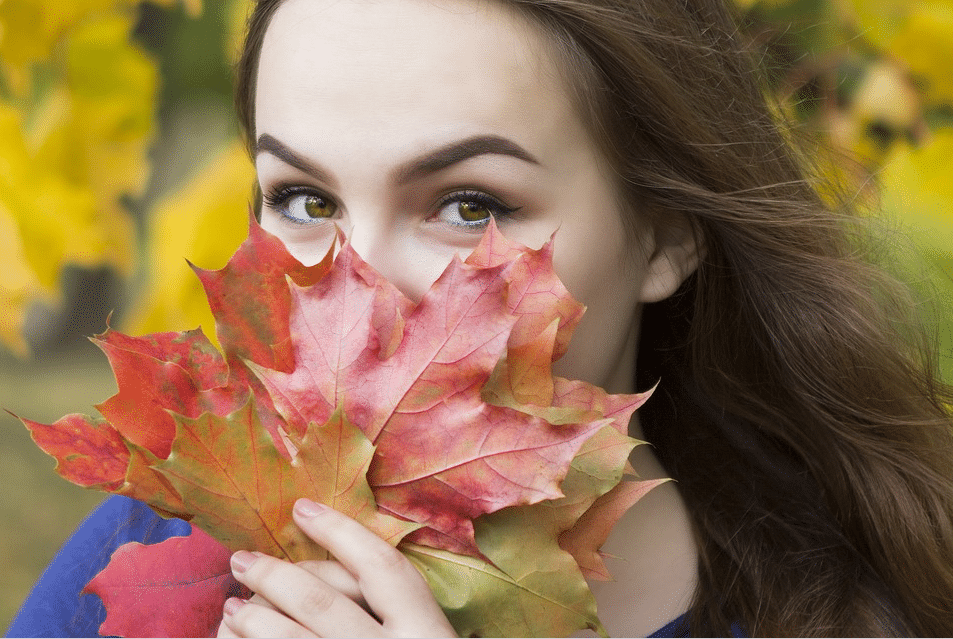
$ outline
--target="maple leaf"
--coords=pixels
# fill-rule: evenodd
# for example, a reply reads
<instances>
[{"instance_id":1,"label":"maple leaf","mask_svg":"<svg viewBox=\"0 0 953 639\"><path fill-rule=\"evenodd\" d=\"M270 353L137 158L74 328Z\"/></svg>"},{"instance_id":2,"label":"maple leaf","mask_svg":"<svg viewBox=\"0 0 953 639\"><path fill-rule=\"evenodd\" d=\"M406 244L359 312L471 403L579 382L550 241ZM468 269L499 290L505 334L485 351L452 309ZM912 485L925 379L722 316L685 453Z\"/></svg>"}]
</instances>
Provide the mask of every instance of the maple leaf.
<instances>
[{"instance_id":1,"label":"maple leaf","mask_svg":"<svg viewBox=\"0 0 953 639\"><path fill-rule=\"evenodd\" d=\"M573 461L562 487L565 495L560 499L504 509L476 520L476 539L486 561L421 546L405 546L405 553L421 570L460 636L559 636L583 627L605 634L596 614L596 603L584 577L602 578L601 559L593 559L612 526L635 500L630 492L612 493L611 486L633 485L647 492L656 482L638 481L619 484L628 455L638 442L626 437L609 423L588 440Z\"/></svg>"},{"instance_id":2,"label":"maple leaf","mask_svg":"<svg viewBox=\"0 0 953 639\"><path fill-rule=\"evenodd\" d=\"M215 634L225 600L230 596L240 596L244 589L232 576L229 561L232 552L199 529L195 528L187 537L172 537L157 544L145 545L134 542L125 544L114 552L108 566L91 580L83 592L99 595L110 614L98 630L102 635L133 637L209 637ZM162 614L155 614L156 601L164 602Z\"/></svg>"},{"instance_id":3,"label":"maple leaf","mask_svg":"<svg viewBox=\"0 0 953 639\"><path fill-rule=\"evenodd\" d=\"M249 239L243 242L224 268L217 271L208 271L192 266L203 285L216 321L216 333L223 348L229 355L248 359L263 366L286 371L291 365L289 349L290 339L287 320L290 304L290 293L284 282L286 274L299 284L308 285L320 280L330 267L333 253L330 249L324 260L306 268L285 250L279 239L265 232L254 220L253 212L249 210Z\"/></svg>"},{"instance_id":4,"label":"maple leaf","mask_svg":"<svg viewBox=\"0 0 953 639\"><path fill-rule=\"evenodd\" d=\"M481 391L505 353L517 324L524 319L524 334L531 333L541 321L553 325L551 341L536 368L546 372L516 385L524 389L547 377L551 402L553 382L550 366L556 353L560 313L569 332L582 310L570 297L548 268L548 276L536 273L552 260L549 245L536 252L498 249L504 242L502 235L491 232L480 247L490 247L476 253L479 266L454 260L405 319L398 322L404 329L399 346L384 348L375 326L376 281L366 278L366 264L345 244L328 276L310 288L292 287L291 332L299 337L294 344L296 368L289 373L253 367L289 423L321 422L339 402L379 449L368 476L380 508L428 526L411 537L414 541L477 557L481 556L473 536L473 518L509 506L562 497L559 485L581 444L603 424L598 419L549 422L529 412L484 402ZM533 340L522 348L532 350Z\"/></svg>"},{"instance_id":5,"label":"maple leaf","mask_svg":"<svg viewBox=\"0 0 953 639\"><path fill-rule=\"evenodd\" d=\"M619 489L635 441L626 435L629 417L650 394L612 395L587 383L554 377L550 365L564 353L583 310L552 273L552 240L536 252L507 241L492 224L467 261L455 259L416 305L366 264L346 242L315 266L304 267L252 219L248 238L221 271L197 270L215 315L221 354L200 331L129 337L110 330L96 340L112 364L120 390L98 408L106 420L71 415L50 426L24 420L39 445L58 459L57 471L71 481L141 499L163 514L183 517L231 550L254 549L294 561L328 556L293 524L291 506L297 497L309 497L342 511L403 550L422 571L459 633L564 635L582 627L601 629L585 577L602 575L597 552L615 521L650 483ZM109 599L106 620L129 615L127 600ZM196 607L215 618L191 621L203 627L220 621L220 606Z\"/></svg>"},{"instance_id":6,"label":"maple leaf","mask_svg":"<svg viewBox=\"0 0 953 639\"><path fill-rule=\"evenodd\" d=\"M360 521L383 538L395 544L418 525L399 520L377 511L372 493L364 478L374 450L361 431L351 425L339 409L323 424L312 423L300 444L298 454L290 464L279 451L269 433L264 429L251 401L226 417L207 413L195 419L177 417L179 432L168 459L154 461L153 468L162 474L190 506L193 524L213 532L216 538L230 548L251 548L293 561L307 559L326 559L328 555L293 524L290 505L299 497L315 498Z\"/></svg>"}]
</instances>

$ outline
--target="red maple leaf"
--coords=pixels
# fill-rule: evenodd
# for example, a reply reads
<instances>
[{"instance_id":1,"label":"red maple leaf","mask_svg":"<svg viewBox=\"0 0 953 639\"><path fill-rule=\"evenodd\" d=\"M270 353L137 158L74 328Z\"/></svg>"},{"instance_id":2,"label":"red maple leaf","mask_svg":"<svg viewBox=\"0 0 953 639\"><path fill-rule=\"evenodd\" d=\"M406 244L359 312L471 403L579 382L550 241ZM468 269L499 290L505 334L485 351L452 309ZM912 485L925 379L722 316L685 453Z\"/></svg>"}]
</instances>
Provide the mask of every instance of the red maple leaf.
<instances>
[{"instance_id":1,"label":"red maple leaf","mask_svg":"<svg viewBox=\"0 0 953 639\"><path fill-rule=\"evenodd\" d=\"M600 572L593 558L609 529L633 499L634 491L617 489L634 442L625 435L630 415L648 395L611 395L585 382L553 378L550 364L563 354L583 310L552 273L552 242L536 252L509 242L491 225L479 246L465 262L455 259L416 305L359 258L346 242L316 266L304 267L252 220L249 238L222 271L198 271L215 314L223 355L198 331L131 337L109 331L97 339L113 366L120 392L99 406L106 420L70 415L51 426L25 421L39 445L58 459L58 472L73 482L142 499L162 514L186 518L230 549L254 549L296 561L325 555L291 523L291 504L304 495L342 510L405 551L423 569L460 633L562 634L599 623L583 575ZM515 558L522 537L535 548L533 561L562 576L536 578ZM483 612L514 598L529 607L509 621L488 622ZM143 612L126 596L103 597L111 620ZM465 573L482 585L463 597L447 589ZM221 603L193 609L216 618L194 621L193 629L220 619ZM152 561L179 561L153 548ZM123 550L124 562L145 550Z\"/></svg>"},{"instance_id":2,"label":"red maple leaf","mask_svg":"<svg viewBox=\"0 0 953 639\"><path fill-rule=\"evenodd\" d=\"M376 287L352 266L361 259L345 244L328 276L309 288L294 287L290 321L296 366L291 373L255 368L279 410L291 424L323 423L338 404L378 448L368 477L381 509L428 526L412 536L415 542L480 557L473 535L473 518L506 507L562 497L559 485L578 449L603 423L597 420L554 425L532 414L486 403L480 393L502 357L519 316L505 304L512 281L525 282L514 271L524 263L519 257L499 265L481 268L454 260L404 321L403 338L390 356L383 355L373 320Z\"/></svg>"},{"instance_id":3,"label":"red maple leaf","mask_svg":"<svg viewBox=\"0 0 953 639\"><path fill-rule=\"evenodd\" d=\"M132 637L211 637L216 632L225 600L230 596L248 595L232 575L229 562L231 552L214 539L196 527L187 537L172 537L157 544L145 545L134 542L125 544L114 552L108 566L89 582L84 591L98 595L110 613L99 630L102 635ZM156 614L156 601L162 601L161 614Z\"/></svg>"}]
</instances>

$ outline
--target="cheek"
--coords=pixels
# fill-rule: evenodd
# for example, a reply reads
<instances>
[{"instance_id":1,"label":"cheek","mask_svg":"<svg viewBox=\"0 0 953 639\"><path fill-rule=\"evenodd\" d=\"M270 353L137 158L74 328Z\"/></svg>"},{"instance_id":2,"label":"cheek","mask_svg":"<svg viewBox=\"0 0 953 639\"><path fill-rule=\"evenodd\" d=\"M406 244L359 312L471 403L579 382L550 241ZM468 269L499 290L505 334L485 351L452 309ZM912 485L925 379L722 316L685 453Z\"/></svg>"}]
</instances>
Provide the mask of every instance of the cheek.
<instances>
[{"instance_id":1,"label":"cheek","mask_svg":"<svg viewBox=\"0 0 953 639\"><path fill-rule=\"evenodd\" d=\"M554 264L557 272L571 293L586 306L586 312L574 335L568 353L554 365L558 375L590 382L613 392L631 392L631 388L619 386L619 375L621 371L624 385L630 367L634 365L639 309L639 297L645 269L645 261L640 252L627 246L625 230L613 228L611 233L601 234L594 228L588 237L578 236L574 245L555 255Z\"/></svg>"}]
</instances>

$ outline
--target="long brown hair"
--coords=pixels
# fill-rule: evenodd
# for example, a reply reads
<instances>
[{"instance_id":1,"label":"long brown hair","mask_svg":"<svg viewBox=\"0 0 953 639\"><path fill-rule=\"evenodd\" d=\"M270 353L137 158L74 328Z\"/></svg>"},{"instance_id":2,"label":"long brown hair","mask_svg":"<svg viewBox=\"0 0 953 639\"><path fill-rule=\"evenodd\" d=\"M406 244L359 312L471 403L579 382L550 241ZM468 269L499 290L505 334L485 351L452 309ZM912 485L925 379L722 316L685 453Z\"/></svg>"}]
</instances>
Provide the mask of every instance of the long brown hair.
<instances>
[{"instance_id":1,"label":"long brown hair","mask_svg":"<svg viewBox=\"0 0 953 639\"><path fill-rule=\"evenodd\" d=\"M706 259L673 298L645 307L636 382L643 387L662 379L658 393L640 411L646 436L679 486L692 514L700 549L699 582L690 618L692 633L728 635L735 623L751 635L953 635L953 424L947 411L951 392L938 381L931 343L909 314L912 303L902 288L863 259L865 225L843 211L826 207L806 177L805 166L777 125L732 16L722 0L504 0L534 18L562 49L566 72L582 112L616 173L627 209L650 215L687 214L705 243ZM252 15L237 75L237 110L250 146L254 144L254 91L259 51L269 19L282 0L259 0Z\"/></svg>"}]
</instances>

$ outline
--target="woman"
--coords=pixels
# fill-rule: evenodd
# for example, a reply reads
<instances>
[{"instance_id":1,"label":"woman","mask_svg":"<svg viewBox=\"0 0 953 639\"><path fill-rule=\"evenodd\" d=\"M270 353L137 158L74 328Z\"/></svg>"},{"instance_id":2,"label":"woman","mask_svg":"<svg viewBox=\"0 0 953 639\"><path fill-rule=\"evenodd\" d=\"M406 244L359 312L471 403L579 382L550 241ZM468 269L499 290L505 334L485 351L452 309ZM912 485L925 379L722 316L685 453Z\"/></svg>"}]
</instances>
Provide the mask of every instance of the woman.
<instances>
[{"instance_id":1,"label":"woman","mask_svg":"<svg viewBox=\"0 0 953 639\"><path fill-rule=\"evenodd\" d=\"M684 610L695 633L729 634L735 622L749 634L949 634L953 628L953 552L950 418L944 411L940 386L905 334L903 299L857 258L850 220L826 210L777 130L728 12L719 0L629 0L471 2L264 0L256 5L239 70L238 106L264 191L261 221L303 259L315 259L326 246L324 216L350 226L358 252L412 295L423 291L454 251L468 244L442 227L481 226L492 213L510 237L536 246L558 225L555 269L589 310L560 371L621 392L663 381L632 430L653 443L664 472L649 453L636 466L646 477L668 471L679 485L636 507L614 532L608 552L629 558L617 582L596 588L601 617L613 633L649 632ZM385 177L402 160L473 132L510 135L532 156L496 149L401 190ZM234 604L222 630L250 631L272 611ZM448 185L461 191L442 200L431 195Z\"/></svg>"},{"instance_id":2,"label":"woman","mask_svg":"<svg viewBox=\"0 0 953 639\"><path fill-rule=\"evenodd\" d=\"M508 237L536 247L556 229L555 270L589 310L557 372L622 393L663 381L630 430L652 442L632 462L643 477L671 475L679 481L656 489L623 518L604 549L622 559L611 565L617 581L593 585L602 619L612 634L689 631L695 634L807 635L946 634L953 632L953 444L947 392L935 379L925 346L901 314L905 297L857 257L856 222L825 209L770 116L730 16L720 0L373 0L259 0L239 67L238 109L258 171L261 222L305 262L324 254L334 222L346 229L358 253L411 296L420 296L453 254L470 250L491 215ZM337 634L448 634L452 631L417 572L385 543L333 510L302 500L296 508L296 522L340 561L301 567L241 551L232 558L235 576L258 594L248 602L230 598L223 613L222 636Z\"/></svg>"}]
</instances>

